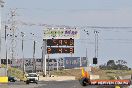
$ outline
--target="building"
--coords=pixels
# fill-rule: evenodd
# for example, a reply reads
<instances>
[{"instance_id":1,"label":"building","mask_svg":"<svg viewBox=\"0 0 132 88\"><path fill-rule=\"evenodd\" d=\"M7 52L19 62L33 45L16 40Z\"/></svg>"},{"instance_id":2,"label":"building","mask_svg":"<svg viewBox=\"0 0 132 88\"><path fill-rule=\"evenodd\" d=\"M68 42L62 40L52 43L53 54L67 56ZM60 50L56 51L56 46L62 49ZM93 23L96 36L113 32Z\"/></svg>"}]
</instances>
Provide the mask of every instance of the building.
<instances>
[{"instance_id":1,"label":"building","mask_svg":"<svg viewBox=\"0 0 132 88\"><path fill-rule=\"evenodd\" d=\"M57 68L60 69L65 69L78 68L82 66L85 67L87 66L87 62L86 57L62 57L58 58L50 58L48 61L48 59L46 60L47 64L46 62L47 65L46 69L49 70L56 70ZM12 60L10 59L8 60L9 66L17 68L23 69L23 59L14 59ZM28 72L32 72L33 70L33 58L24 58L25 67L25 71ZM36 58L36 70L37 72L41 72L42 70L43 62L42 64L42 59L40 58ZM1 63L4 64L6 64L6 59L1 59ZM57 63L58 61L58 65Z\"/></svg>"}]
</instances>

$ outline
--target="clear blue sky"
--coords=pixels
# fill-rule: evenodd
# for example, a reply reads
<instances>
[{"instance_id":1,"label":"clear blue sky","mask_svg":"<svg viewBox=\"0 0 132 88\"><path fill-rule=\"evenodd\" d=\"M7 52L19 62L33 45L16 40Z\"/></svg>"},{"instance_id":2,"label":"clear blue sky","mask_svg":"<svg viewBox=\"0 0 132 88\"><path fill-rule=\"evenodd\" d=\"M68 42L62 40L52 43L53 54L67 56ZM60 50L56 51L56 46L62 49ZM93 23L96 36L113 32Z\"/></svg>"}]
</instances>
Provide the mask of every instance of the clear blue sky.
<instances>
[{"instance_id":1,"label":"clear blue sky","mask_svg":"<svg viewBox=\"0 0 132 88\"><path fill-rule=\"evenodd\" d=\"M35 23L54 24L61 25L61 24L65 25L76 26L87 26L85 25L94 26L132 26L132 0L12 0L6 0L5 6L3 10L3 20L7 20L8 18L9 9L12 8L18 8L16 11L18 15L17 18L18 19L25 22L30 23ZM131 61L132 53L131 55L132 49L132 34L131 29L112 29L108 30L98 29L100 33L99 34L99 63L105 63L107 60L112 59L125 59L131 67ZM30 33L34 33L37 37L36 39L38 42L37 48L36 57L41 57L41 48L40 50L41 42L41 37L42 33L41 29L43 29L42 27L38 27L32 26L34 27L23 26L19 26L18 25L19 31L24 31L26 36L25 39L25 57L32 57L32 40ZM87 46L88 50L88 56L91 61L92 61L92 57L94 56L94 36L93 29L86 29L89 30L90 35L88 37L82 30L81 34L81 39L75 41L75 54L72 56L85 56L85 49ZM17 54L18 52L18 57L21 56L21 49L19 48L21 44L20 41L16 44L18 45ZM57 55L52 55L52 57L55 57L59 55ZM69 55L62 55L65 56L71 56ZM88 44L86 44L86 43L87 39ZM34 29L39 29L37 30ZM4 53L3 56L4 58Z\"/></svg>"}]
</instances>

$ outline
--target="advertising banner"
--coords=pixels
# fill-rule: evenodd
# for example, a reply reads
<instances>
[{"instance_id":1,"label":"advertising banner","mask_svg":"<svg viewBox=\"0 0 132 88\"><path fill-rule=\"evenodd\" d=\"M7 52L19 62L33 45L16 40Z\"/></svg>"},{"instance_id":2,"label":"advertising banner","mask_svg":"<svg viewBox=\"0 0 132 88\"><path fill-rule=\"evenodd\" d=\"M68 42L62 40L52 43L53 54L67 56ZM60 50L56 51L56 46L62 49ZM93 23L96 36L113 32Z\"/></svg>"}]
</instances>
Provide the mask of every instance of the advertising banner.
<instances>
[{"instance_id":1,"label":"advertising banner","mask_svg":"<svg viewBox=\"0 0 132 88\"><path fill-rule=\"evenodd\" d=\"M81 65L79 66L86 67L87 65L87 61L86 57L80 57L81 59Z\"/></svg>"},{"instance_id":2,"label":"advertising banner","mask_svg":"<svg viewBox=\"0 0 132 88\"><path fill-rule=\"evenodd\" d=\"M71 39L69 38L75 39L79 39L80 37L80 33L78 29L76 28L44 28L43 33L43 39Z\"/></svg>"},{"instance_id":3,"label":"advertising banner","mask_svg":"<svg viewBox=\"0 0 132 88\"><path fill-rule=\"evenodd\" d=\"M80 57L64 57L64 65L66 69L75 68L80 67Z\"/></svg>"}]
</instances>

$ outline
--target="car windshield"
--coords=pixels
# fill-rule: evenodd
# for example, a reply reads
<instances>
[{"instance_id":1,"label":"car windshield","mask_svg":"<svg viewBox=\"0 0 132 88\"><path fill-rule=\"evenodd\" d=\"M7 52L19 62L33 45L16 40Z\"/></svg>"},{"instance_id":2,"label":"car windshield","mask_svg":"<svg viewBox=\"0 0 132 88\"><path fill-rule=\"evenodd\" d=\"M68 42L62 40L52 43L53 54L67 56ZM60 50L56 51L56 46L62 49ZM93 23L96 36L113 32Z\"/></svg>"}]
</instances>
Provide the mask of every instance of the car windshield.
<instances>
[{"instance_id":1,"label":"car windshield","mask_svg":"<svg viewBox=\"0 0 132 88\"><path fill-rule=\"evenodd\" d=\"M9 78L15 78L13 76L9 76Z\"/></svg>"},{"instance_id":2,"label":"car windshield","mask_svg":"<svg viewBox=\"0 0 132 88\"><path fill-rule=\"evenodd\" d=\"M35 74L28 74L29 77L37 77L37 75Z\"/></svg>"}]
</instances>

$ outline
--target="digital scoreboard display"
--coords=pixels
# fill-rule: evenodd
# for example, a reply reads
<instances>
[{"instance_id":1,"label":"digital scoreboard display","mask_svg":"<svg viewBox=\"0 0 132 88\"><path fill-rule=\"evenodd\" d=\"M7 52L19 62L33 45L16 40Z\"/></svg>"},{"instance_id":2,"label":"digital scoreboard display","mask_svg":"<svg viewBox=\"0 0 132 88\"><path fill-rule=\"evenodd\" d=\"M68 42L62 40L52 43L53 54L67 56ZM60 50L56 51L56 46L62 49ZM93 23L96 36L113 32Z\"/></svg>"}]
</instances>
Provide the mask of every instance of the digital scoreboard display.
<instances>
[{"instance_id":1,"label":"digital scoreboard display","mask_svg":"<svg viewBox=\"0 0 132 88\"><path fill-rule=\"evenodd\" d=\"M47 47L47 54L50 54L61 53L59 54L64 53L74 53L74 47L65 48L63 47Z\"/></svg>"},{"instance_id":2,"label":"digital scoreboard display","mask_svg":"<svg viewBox=\"0 0 132 88\"><path fill-rule=\"evenodd\" d=\"M47 39L47 46L74 46L74 39Z\"/></svg>"}]
</instances>

